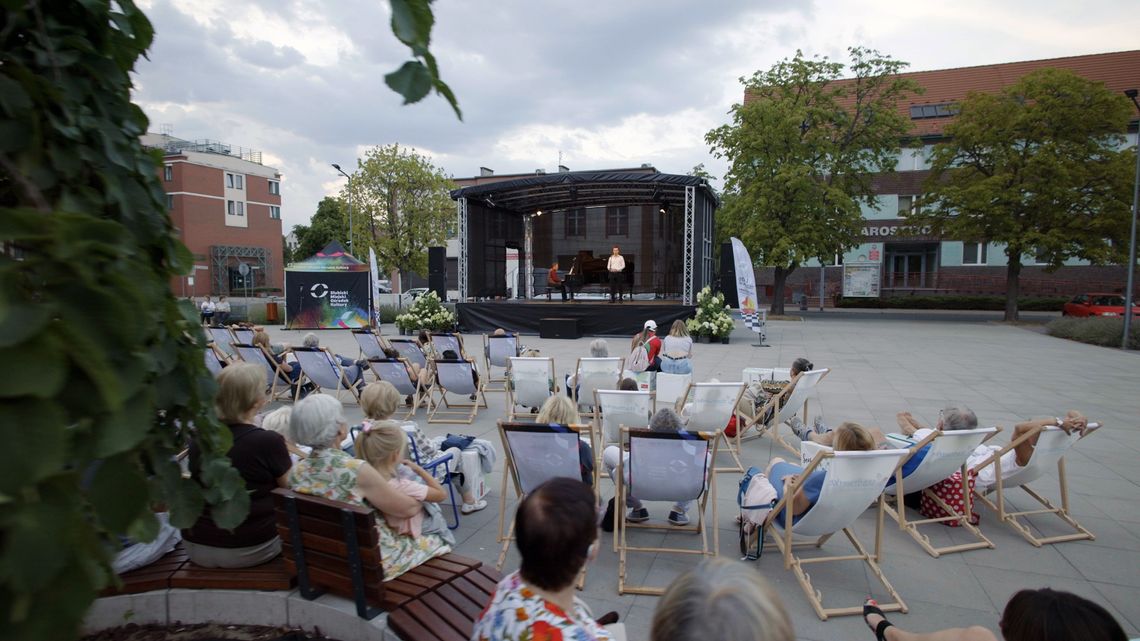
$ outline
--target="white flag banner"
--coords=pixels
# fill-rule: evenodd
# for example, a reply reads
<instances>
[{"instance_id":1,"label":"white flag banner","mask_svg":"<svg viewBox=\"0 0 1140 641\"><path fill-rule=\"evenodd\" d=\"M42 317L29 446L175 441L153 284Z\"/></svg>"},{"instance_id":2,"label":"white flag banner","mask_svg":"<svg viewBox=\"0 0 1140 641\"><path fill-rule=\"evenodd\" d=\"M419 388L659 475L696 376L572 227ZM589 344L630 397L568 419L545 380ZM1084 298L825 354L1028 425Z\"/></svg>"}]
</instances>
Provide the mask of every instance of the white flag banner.
<instances>
[{"instance_id":1,"label":"white flag banner","mask_svg":"<svg viewBox=\"0 0 1140 641\"><path fill-rule=\"evenodd\" d=\"M748 328L759 334L763 334L763 327L766 319L760 317L753 265L747 250L741 241L736 236L729 239L732 245L740 314L741 319Z\"/></svg>"},{"instance_id":2,"label":"white flag banner","mask_svg":"<svg viewBox=\"0 0 1140 641\"><path fill-rule=\"evenodd\" d=\"M380 281L376 256L373 248L369 247L369 257L371 277L371 309L373 325L378 328L380 327L380 319L378 310L380 297Z\"/></svg>"}]
</instances>

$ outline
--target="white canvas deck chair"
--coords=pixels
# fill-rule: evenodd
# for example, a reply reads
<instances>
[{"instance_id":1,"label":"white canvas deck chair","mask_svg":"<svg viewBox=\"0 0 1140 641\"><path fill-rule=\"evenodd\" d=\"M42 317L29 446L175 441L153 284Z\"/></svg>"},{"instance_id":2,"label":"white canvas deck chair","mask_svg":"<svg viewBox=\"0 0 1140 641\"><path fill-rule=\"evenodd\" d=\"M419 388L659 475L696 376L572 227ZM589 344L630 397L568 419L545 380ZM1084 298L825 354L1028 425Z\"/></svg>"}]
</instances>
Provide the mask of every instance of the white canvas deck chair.
<instances>
[{"instance_id":1,"label":"white canvas deck chair","mask_svg":"<svg viewBox=\"0 0 1140 641\"><path fill-rule=\"evenodd\" d=\"M596 434L595 441L598 445L595 452L596 460L595 470L600 470L602 452L606 446L621 444L621 427L640 428L647 428L654 408L654 392L642 390L635 391L615 390L595 390L595 404L601 411L596 423Z\"/></svg>"},{"instance_id":2,"label":"white canvas deck chair","mask_svg":"<svg viewBox=\"0 0 1140 641\"><path fill-rule=\"evenodd\" d=\"M757 436L767 435L790 452L798 455L799 450L781 437L779 433L779 426L800 413L800 418L806 425L810 425L808 400L823 378L829 373L830 369L825 368L801 373L792 379L791 383L780 392L772 396L765 405L752 417L738 427L735 439L735 446L738 452L742 435L749 427L756 427L758 431ZM766 423L763 418L770 415L770 419Z\"/></svg>"},{"instance_id":3,"label":"white canvas deck chair","mask_svg":"<svg viewBox=\"0 0 1140 641\"><path fill-rule=\"evenodd\" d=\"M1069 434L1058 427L1049 426L1032 430L1015 439L1003 448L995 451L993 455L971 469L978 471L992 462L995 467L996 485L980 492L976 490L973 495L997 513L1000 520L1013 528L1035 547L1074 540L1095 540L1095 535L1074 519L1069 510L1068 492L1064 456L1081 436L1076 432ZM1074 529L1076 533L1044 537L1035 536L1027 523L1022 523L1019 518L1044 514L1054 514ZM1038 434L1036 445L1028 464L1002 479L1001 456L1032 436ZM1061 506L1057 508L1047 499L1029 487L1029 483L1045 475L1055 464L1058 472ZM1005 492L1019 487L1040 504L1044 509L1020 511L1008 511Z\"/></svg>"},{"instance_id":4,"label":"white canvas deck chair","mask_svg":"<svg viewBox=\"0 0 1140 641\"><path fill-rule=\"evenodd\" d=\"M516 333L510 333L502 336L483 334L484 348L484 353L486 364L486 371L488 378L488 383L503 383L505 388L506 377L505 370L508 366L508 359L520 356L518 336ZM504 368L503 376L494 377L492 367Z\"/></svg>"},{"instance_id":5,"label":"white canvas deck chair","mask_svg":"<svg viewBox=\"0 0 1140 641\"><path fill-rule=\"evenodd\" d=\"M234 336L235 342L245 344L252 344L255 333L252 329L238 327L234 327L230 329L233 336Z\"/></svg>"},{"instance_id":6,"label":"white canvas deck chair","mask_svg":"<svg viewBox=\"0 0 1140 641\"><path fill-rule=\"evenodd\" d=\"M663 553L715 556L720 552L715 479L709 479L717 445L716 432L691 431L669 432L622 428L621 435L629 444L629 457L619 459L615 506L625 506L626 498L632 495L643 501L695 501L695 523L687 526L677 526L666 523L628 523L624 517L624 508L615 510L615 539L619 556L618 593L661 595L665 588L642 585L626 585L627 558L630 552ZM630 545L628 539L629 528L665 530L700 534L701 548L656 546L648 547ZM712 516L707 522L705 512L711 494ZM713 545L709 545L706 529L712 529Z\"/></svg>"},{"instance_id":7,"label":"white canvas deck chair","mask_svg":"<svg viewBox=\"0 0 1140 641\"><path fill-rule=\"evenodd\" d=\"M715 467L714 472L738 472L743 473L745 469L739 457L739 451L732 446L732 442L723 433L729 421L736 413L737 405L744 391L744 382L703 382L690 384L686 390L676 402L675 409L687 419L687 428L694 430L716 432L719 440L724 443L735 464L728 467Z\"/></svg>"},{"instance_id":8,"label":"white canvas deck chair","mask_svg":"<svg viewBox=\"0 0 1140 641\"><path fill-rule=\"evenodd\" d=\"M589 357L578 359L575 370L576 390L571 390L583 418L594 418L596 409L587 411L581 411L582 405L594 403L594 391L600 389L616 390L620 382L623 366L623 359L618 357Z\"/></svg>"},{"instance_id":9,"label":"white canvas deck chair","mask_svg":"<svg viewBox=\"0 0 1140 641\"><path fill-rule=\"evenodd\" d=\"M264 367L266 371L267 385L271 399L278 400L292 396L294 392L292 381L275 359L260 346L238 343L234 343L233 347L238 358L245 362L256 364Z\"/></svg>"},{"instance_id":10,"label":"white canvas deck chair","mask_svg":"<svg viewBox=\"0 0 1140 641\"><path fill-rule=\"evenodd\" d=\"M935 431L912 447L895 474L896 483L885 490L888 499L894 496L894 506L889 499L885 506L886 513L929 554L936 558L943 554L953 553L982 548L994 548L994 544L975 526L970 523L970 494L967 483L962 483L965 514L960 514L928 488L947 478L956 471L961 471L963 480L967 478L966 466L968 458L976 447L1000 431L997 427L967 430ZM919 526L935 523L945 523L955 521L975 538L974 542L936 548L931 543L929 538L918 531ZM900 497L919 490L945 511L948 516L918 520L907 520L905 507ZM904 479L902 467L927 444L929 448L918 465Z\"/></svg>"},{"instance_id":11,"label":"white canvas deck chair","mask_svg":"<svg viewBox=\"0 0 1140 641\"><path fill-rule=\"evenodd\" d=\"M212 326L207 328L209 336L213 343L227 355L233 357L234 351L231 344L235 342L235 338L228 328L223 326Z\"/></svg>"},{"instance_id":12,"label":"white canvas deck chair","mask_svg":"<svg viewBox=\"0 0 1140 641\"><path fill-rule=\"evenodd\" d=\"M662 372L658 372L655 377L656 383L655 409L662 407L673 407L682 396L692 381L692 374L674 374Z\"/></svg>"},{"instance_id":13,"label":"white canvas deck chair","mask_svg":"<svg viewBox=\"0 0 1140 641\"><path fill-rule=\"evenodd\" d=\"M363 358L370 359L376 358L381 359L386 358L378 335L370 329L364 328L362 329L353 329L352 334L357 343Z\"/></svg>"},{"instance_id":14,"label":"white canvas deck chair","mask_svg":"<svg viewBox=\"0 0 1140 641\"><path fill-rule=\"evenodd\" d=\"M369 363L370 369L379 381L385 381L393 385L402 397L411 396L414 401L400 420L406 420L414 414L424 400L429 398L425 390L420 389L418 383L412 376L407 363L404 359L370 358Z\"/></svg>"},{"instance_id":15,"label":"white canvas deck chair","mask_svg":"<svg viewBox=\"0 0 1140 641\"><path fill-rule=\"evenodd\" d=\"M541 484L553 478L563 477L581 480L580 458L581 434L589 429L587 425L570 425L497 422L505 456L500 497L498 540L503 544L495 567L501 569L514 536L515 522L513 512L507 525L507 504L508 478L515 492L516 502Z\"/></svg>"},{"instance_id":16,"label":"white canvas deck chair","mask_svg":"<svg viewBox=\"0 0 1140 641\"><path fill-rule=\"evenodd\" d=\"M348 390L353 398L359 402L359 391L347 378L343 369L332 354L325 348L306 348L294 347L292 351L302 372L296 387L295 401L299 395L302 385L306 380L314 385L318 391L325 390L332 390L337 399L340 400L340 390Z\"/></svg>"},{"instance_id":17,"label":"white canvas deck chair","mask_svg":"<svg viewBox=\"0 0 1140 641\"><path fill-rule=\"evenodd\" d=\"M887 580L878 564L881 557L883 523L885 514L883 492L887 482L906 454L906 450L878 450L869 452L857 451L823 452L817 455L794 482L786 482L783 496L770 513L769 524L775 542L784 560L784 568L792 570L816 613L822 621L832 616L862 614L862 606L824 608L822 591L814 587L805 566L812 564L839 561L862 560L885 588L893 601L879 606L885 612L898 611L907 612L907 607L900 596ZM829 464L820 494L815 504L789 527L781 526L775 516L782 512L786 523L790 521L790 500L802 484L825 460ZM794 553L794 547L809 545L819 548L834 534L841 531L849 539L857 554L849 555L801 558ZM874 553L868 553L854 533L851 527L862 513L874 502L878 504L875 536ZM812 537L815 541L793 541L793 535Z\"/></svg>"},{"instance_id":18,"label":"white canvas deck chair","mask_svg":"<svg viewBox=\"0 0 1140 641\"><path fill-rule=\"evenodd\" d=\"M441 358L444 352L450 350L455 352L460 358L467 359L468 357L463 347L462 339L459 334L441 332L439 333L431 333L430 338L433 350L437 358Z\"/></svg>"},{"instance_id":19,"label":"white canvas deck chair","mask_svg":"<svg viewBox=\"0 0 1140 641\"><path fill-rule=\"evenodd\" d=\"M477 386L474 380L475 365L468 360L447 360L437 359L433 361L435 376L434 392L439 395L433 400L429 400L428 423L472 423L477 414L479 407L489 407L483 391L483 382L481 378ZM448 393L464 397L475 396L475 400L467 403L448 400Z\"/></svg>"},{"instance_id":20,"label":"white canvas deck chair","mask_svg":"<svg viewBox=\"0 0 1140 641\"><path fill-rule=\"evenodd\" d=\"M406 337L386 337L388 344L399 353L400 357L405 359L410 363L414 364L422 368L426 368L428 364L426 356L414 338Z\"/></svg>"},{"instance_id":21,"label":"white canvas deck chair","mask_svg":"<svg viewBox=\"0 0 1140 641\"><path fill-rule=\"evenodd\" d=\"M204 359L206 367L214 377L217 377L225 366L230 362L225 353L218 348L215 343L211 342L204 348Z\"/></svg>"},{"instance_id":22,"label":"white canvas deck chair","mask_svg":"<svg viewBox=\"0 0 1140 641\"><path fill-rule=\"evenodd\" d=\"M534 418L530 408L541 408L548 398L557 393L558 389L555 379L555 369L552 357L509 357L510 366L506 385L507 421L516 421L522 418Z\"/></svg>"}]
</instances>

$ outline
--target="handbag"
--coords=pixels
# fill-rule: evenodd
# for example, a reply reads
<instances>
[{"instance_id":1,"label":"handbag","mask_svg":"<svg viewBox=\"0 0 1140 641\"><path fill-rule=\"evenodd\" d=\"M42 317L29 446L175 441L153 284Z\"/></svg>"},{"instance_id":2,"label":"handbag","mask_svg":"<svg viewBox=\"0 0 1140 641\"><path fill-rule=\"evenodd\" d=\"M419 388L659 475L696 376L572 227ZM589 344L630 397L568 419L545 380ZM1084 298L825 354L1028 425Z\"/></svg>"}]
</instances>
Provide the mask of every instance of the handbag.
<instances>
[{"instance_id":1,"label":"handbag","mask_svg":"<svg viewBox=\"0 0 1140 641\"><path fill-rule=\"evenodd\" d=\"M775 488L759 468L751 466L739 483L737 502L740 509L738 524L741 554L744 560L758 560L762 554L764 526L771 511L777 501L777 494Z\"/></svg>"},{"instance_id":2,"label":"handbag","mask_svg":"<svg viewBox=\"0 0 1140 641\"><path fill-rule=\"evenodd\" d=\"M961 471L957 471L949 477L929 487L929 492L934 494L955 511L955 515L963 515L965 511ZM934 519L947 517L952 515L948 513L924 491L921 495L919 511L925 518ZM968 476L968 487L967 491L972 492L975 486L976 473L971 470ZM968 518L971 525L977 525L980 521L980 514L971 508L971 513ZM943 525L950 527L960 527L960 520L942 521Z\"/></svg>"}]
</instances>

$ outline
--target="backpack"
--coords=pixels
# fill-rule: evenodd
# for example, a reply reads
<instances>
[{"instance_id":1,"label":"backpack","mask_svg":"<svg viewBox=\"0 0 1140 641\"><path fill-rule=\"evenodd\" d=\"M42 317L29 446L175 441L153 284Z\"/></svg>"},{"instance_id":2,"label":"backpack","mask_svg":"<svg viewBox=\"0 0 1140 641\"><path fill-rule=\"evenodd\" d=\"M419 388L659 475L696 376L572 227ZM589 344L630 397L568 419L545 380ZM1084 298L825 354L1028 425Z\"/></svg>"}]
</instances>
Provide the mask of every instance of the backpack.
<instances>
[{"instance_id":1,"label":"backpack","mask_svg":"<svg viewBox=\"0 0 1140 641\"><path fill-rule=\"evenodd\" d=\"M739 483L737 502L740 509L740 515L738 519L741 554L745 560L756 560L762 555L764 525L777 500L777 496L775 488L759 468L751 466Z\"/></svg>"},{"instance_id":2,"label":"backpack","mask_svg":"<svg viewBox=\"0 0 1140 641\"><path fill-rule=\"evenodd\" d=\"M639 343L631 352L625 361L625 369L637 373L645 372L649 365L648 354L644 343Z\"/></svg>"}]
</instances>

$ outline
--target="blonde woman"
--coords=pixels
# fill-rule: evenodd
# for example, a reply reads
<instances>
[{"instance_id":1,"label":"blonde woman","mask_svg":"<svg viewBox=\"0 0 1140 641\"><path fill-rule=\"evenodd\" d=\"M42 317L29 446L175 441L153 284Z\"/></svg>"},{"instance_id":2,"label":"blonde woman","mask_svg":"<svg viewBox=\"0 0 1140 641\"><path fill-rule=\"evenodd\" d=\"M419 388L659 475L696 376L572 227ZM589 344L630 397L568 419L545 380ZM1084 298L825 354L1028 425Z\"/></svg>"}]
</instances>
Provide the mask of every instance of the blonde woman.
<instances>
[{"instance_id":1,"label":"blonde woman","mask_svg":"<svg viewBox=\"0 0 1140 641\"><path fill-rule=\"evenodd\" d=\"M818 500L823 487L827 471L817 469L805 479L789 502L794 523L812 508ZM869 431L858 423L846 422L835 428L833 446L835 451L870 451L876 449L875 439ZM783 499L785 480L791 482L805 471L803 467L789 463L779 457L775 457L771 461L765 473L775 489L778 501ZM784 515L787 510L781 509L774 518L784 527Z\"/></svg>"},{"instance_id":2,"label":"blonde woman","mask_svg":"<svg viewBox=\"0 0 1140 641\"><path fill-rule=\"evenodd\" d=\"M675 580L658 602L651 624L650 641L683 641L700 638L715 639L719 641L793 641L795 637L791 620L777 593L755 568L738 561L712 557L704 561Z\"/></svg>"},{"instance_id":3,"label":"blonde woman","mask_svg":"<svg viewBox=\"0 0 1140 641\"><path fill-rule=\"evenodd\" d=\"M576 404L568 396L560 395L555 395L548 398L540 410L536 418L536 424L554 424L565 425L582 423ZM581 480L589 485L593 485L594 458L590 444L583 437L579 447Z\"/></svg>"},{"instance_id":4,"label":"blonde woman","mask_svg":"<svg viewBox=\"0 0 1140 641\"><path fill-rule=\"evenodd\" d=\"M297 446L292 440L290 433L290 419L292 408L285 406L268 413L262 418L261 425L262 429L268 430L279 434L284 438L293 463L308 456L310 449Z\"/></svg>"},{"instance_id":5,"label":"blonde woman","mask_svg":"<svg viewBox=\"0 0 1140 641\"><path fill-rule=\"evenodd\" d=\"M685 322L681 320L675 320L671 326L669 333L664 339L661 350L661 359L660 370L667 373L680 374L692 374L692 351L693 341L687 329Z\"/></svg>"}]
</instances>

